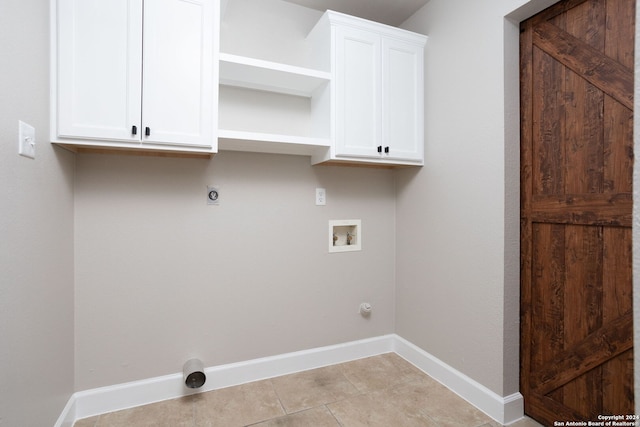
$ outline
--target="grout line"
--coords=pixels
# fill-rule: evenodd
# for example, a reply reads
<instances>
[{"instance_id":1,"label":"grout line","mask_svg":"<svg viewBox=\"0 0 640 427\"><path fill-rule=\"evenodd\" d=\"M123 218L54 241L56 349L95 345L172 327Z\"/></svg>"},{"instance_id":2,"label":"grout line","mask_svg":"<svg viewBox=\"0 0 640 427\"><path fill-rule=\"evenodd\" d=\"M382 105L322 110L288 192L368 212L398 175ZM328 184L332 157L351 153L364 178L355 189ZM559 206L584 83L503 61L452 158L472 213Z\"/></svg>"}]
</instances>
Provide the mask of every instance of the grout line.
<instances>
[{"instance_id":1,"label":"grout line","mask_svg":"<svg viewBox=\"0 0 640 427\"><path fill-rule=\"evenodd\" d=\"M328 404L324 404L325 407L336 421L337 423L340 427L344 427L343 425L338 419L331 409L329 408Z\"/></svg>"},{"instance_id":2,"label":"grout line","mask_svg":"<svg viewBox=\"0 0 640 427\"><path fill-rule=\"evenodd\" d=\"M272 388L277 398L282 410L285 415L289 415L286 409L283 404L277 389L275 385L272 380L273 379L268 379L268 381Z\"/></svg>"}]
</instances>

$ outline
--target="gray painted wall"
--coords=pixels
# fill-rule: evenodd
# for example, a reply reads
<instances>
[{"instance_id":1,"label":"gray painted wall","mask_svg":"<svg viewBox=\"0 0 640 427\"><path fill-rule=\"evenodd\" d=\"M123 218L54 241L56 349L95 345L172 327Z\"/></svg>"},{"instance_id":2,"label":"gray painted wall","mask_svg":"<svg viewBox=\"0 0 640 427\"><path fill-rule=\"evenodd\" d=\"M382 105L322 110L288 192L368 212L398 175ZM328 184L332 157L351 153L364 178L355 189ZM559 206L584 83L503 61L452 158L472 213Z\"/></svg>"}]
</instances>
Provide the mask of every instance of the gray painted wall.
<instances>
[{"instance_id":1,"label":"gray painted wall","mask_svg":"<svg viewBox=\"0 0 640 427\"><path fill-rule=\"evenodd\" d=\"M308 157L225 152L217 155L212 161L87 155L77 157L76 206L76 389L81 390L179 372L187 359L199 356L207 367L392 333L394 329L394 220L395 208L393 171L310 166ZM362 252L328 253L328 221L332 219L362 219ZM207 184L220 187L220 206L206 205ZM356 313L362 301L369 301L375 309L369 320ZM315 187L327 188L327 206L315 206Z\"/></svg>"},{"instance_id":2,"label":"gray painted wall","mask_svg":"<svg viewBox=\"0 0 640 427\"><path fill-rule=\"evenodd\" d=\"M503 397L515 393L519 390L519 109L518 23L552 4L553 0L517 0L482 2L463 0L432 0L402 26L429 36L426 48L425 165L423 169L402 171L397 176L397 231L396 332Z\"/></svg>"},{"instance_id":3,"label":"gray painted wall","mask_svg":"<svg viewBox=\"0 0 640 427\"><path fill-rule=\"evenodd\" d=\"M56 149L48 143L49 111L49 5L47 1L29 0L3 0L0 6L0 61L2 72L0 82L0 226L0 426L52 426L73 392L73 201L74 156L63 150ZM18 155L18 119L36 127L37 152L35 161Z\"/></svg>"}]
</instances>

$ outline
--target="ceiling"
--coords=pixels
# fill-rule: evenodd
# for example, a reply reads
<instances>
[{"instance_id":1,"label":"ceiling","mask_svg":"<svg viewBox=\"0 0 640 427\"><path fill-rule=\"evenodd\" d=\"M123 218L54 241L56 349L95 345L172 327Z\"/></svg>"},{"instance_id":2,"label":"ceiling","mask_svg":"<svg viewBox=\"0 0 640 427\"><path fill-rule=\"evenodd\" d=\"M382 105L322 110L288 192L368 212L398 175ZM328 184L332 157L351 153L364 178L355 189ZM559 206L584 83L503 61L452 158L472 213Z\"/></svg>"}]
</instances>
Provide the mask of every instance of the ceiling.
<instances>
[{"instance_id":1,"label":"ceiling","mask_svg":"<svg viewBox=\"0 0 640 427\"><path fill-rule=\"evenodd\" d=\"M398 26L428 2L430 0L285 0L285 1L310 8L319 10L323 12L328 9L386 24L394 26Z\"/></svg>"}]
</instances>

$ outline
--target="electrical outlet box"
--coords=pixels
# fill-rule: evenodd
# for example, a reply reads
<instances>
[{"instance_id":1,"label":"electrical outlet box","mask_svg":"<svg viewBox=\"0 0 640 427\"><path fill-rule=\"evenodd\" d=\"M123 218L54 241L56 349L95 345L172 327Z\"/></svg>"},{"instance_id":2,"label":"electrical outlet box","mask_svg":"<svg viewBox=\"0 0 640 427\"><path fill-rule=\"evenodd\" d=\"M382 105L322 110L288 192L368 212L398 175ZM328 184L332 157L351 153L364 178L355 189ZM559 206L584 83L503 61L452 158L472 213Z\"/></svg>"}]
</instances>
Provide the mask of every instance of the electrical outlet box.
<instances>
[{"instance_id":1,"label":"electrical outlet box","mask_svg":"<svg viewBox=\"0 0 640 427\"><path fill-rule=\"evenodd\" d=\"M207 204L210 205L219 205L220 203L220 198L219 187L207 186Z\"/></svg>"},{"instance_id":2,"label":"electrical outlet box","mask_svg":"<svg viewBox=\"0 0 640 427\"><path fill-rule=\"evenodd\" d=\"M340 252L360 251L362 248L362 231L361 220L357 219L353 220L329 220L329 253Z\"/></svg>"}]
</instances>

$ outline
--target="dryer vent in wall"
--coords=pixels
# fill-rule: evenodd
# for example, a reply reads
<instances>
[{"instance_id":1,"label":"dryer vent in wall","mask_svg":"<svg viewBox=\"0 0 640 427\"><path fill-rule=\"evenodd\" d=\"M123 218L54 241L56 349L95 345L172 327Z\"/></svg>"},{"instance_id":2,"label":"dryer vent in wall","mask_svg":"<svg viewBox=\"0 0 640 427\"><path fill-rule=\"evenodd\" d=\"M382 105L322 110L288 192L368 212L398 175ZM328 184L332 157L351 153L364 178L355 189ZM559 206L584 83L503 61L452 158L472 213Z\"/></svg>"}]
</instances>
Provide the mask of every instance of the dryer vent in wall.
<instances>
[{"instance_id":1,"label":"dryer vent in wall","mask_svg":"<svg viewBox=\"0 0 640 427\"><path fill-rule=\"evenodd\" d=\"M198 359L191 359L184 363L183 370L183 377L186 388L193 388L191 389L199 388L203 386L206 380L206 376L204 372L204 367L202 362Z\"/></svg>"}]
</instances>

